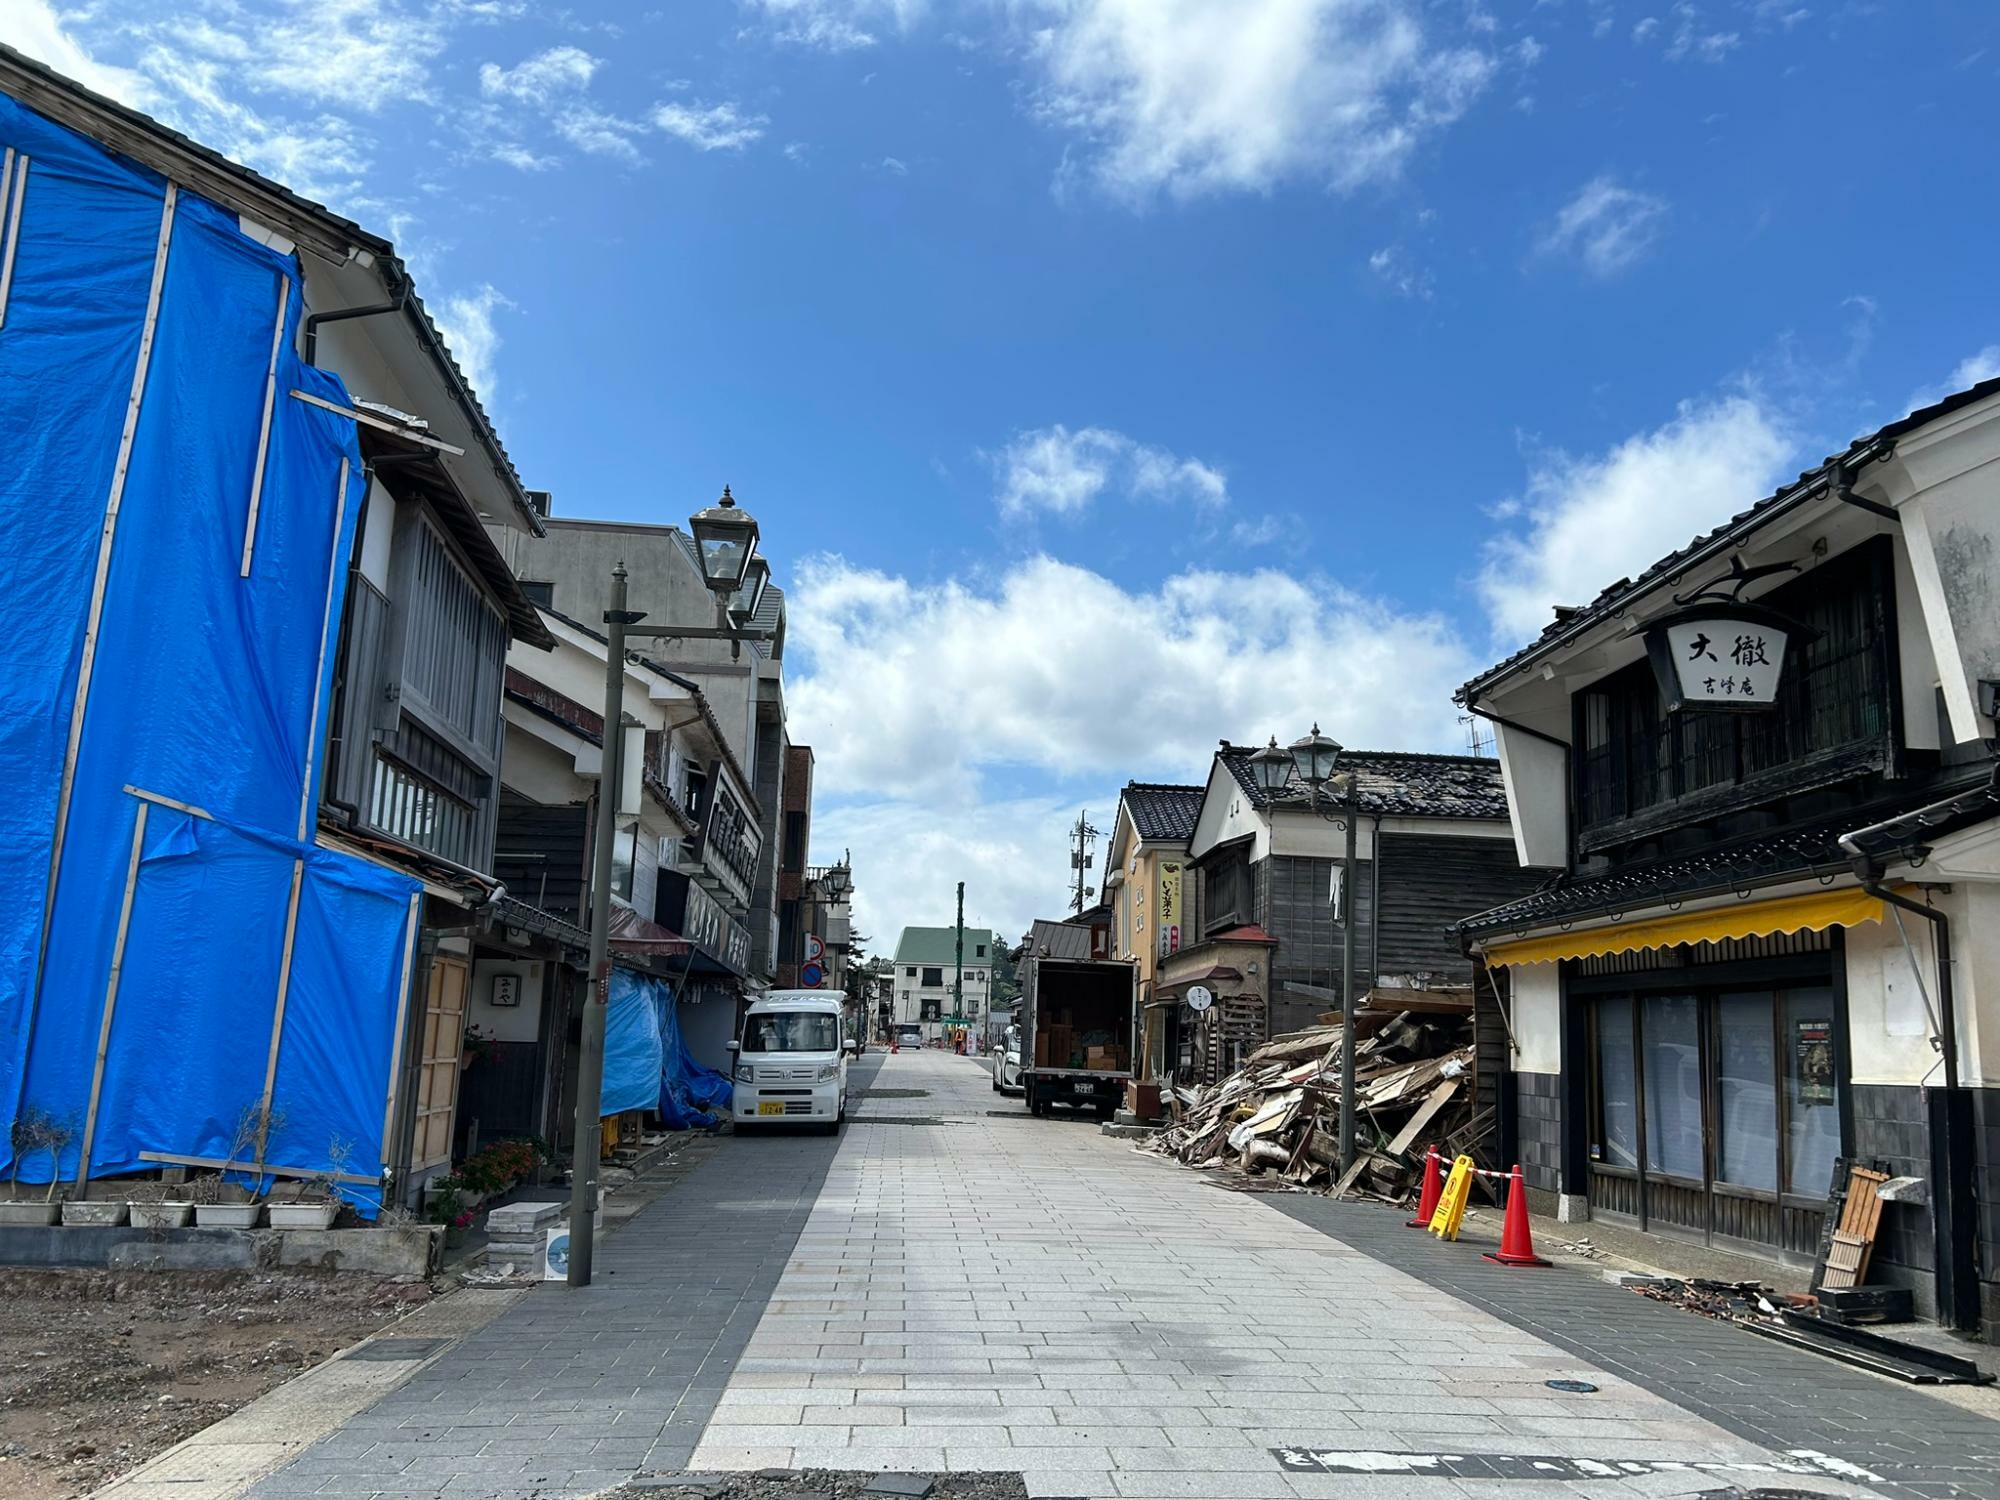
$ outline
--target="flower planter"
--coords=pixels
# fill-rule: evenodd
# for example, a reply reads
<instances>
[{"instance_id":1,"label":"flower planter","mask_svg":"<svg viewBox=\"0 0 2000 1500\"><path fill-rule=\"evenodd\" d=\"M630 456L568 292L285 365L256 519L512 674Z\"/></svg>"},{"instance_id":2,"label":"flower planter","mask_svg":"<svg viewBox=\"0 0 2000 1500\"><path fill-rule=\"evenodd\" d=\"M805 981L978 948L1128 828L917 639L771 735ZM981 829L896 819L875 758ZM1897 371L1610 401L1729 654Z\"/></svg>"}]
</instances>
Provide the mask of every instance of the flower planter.
<instances>
[{"instance_id":1,"label":"flower planter","mask_svg":"<svg viewBox=\"0 0 2000 1500\"><path fill-rule=\"evenodd\" d=\"M66 1226L118 1226L126 1221L128 1206L125 1202L68 1201L61 1204L61 1221Z\"/></svg>"},{"instance_id":2,"label":"flower planter","mask_svg":"<svg viewBox=\"0 0 2000 1500\"><path fill-rule=\"evenodd\" d=\"M194 1209L194 1203L169 1201L139 1202L129 1203L130 1221L134 1227L153 1229L173 1229L187 1226Z\"/></svg>"},{"instance_id":3,"label":"flower planter","mask_svg":"<svg viewBox=\"0 0 2000 1500\"><path fill-rule=\"evenodd\" d=\"M196 1222L200 1227L248 1229L257 1227L262 1217L265 1205L260 1202L248 1203L198 1204L195 1209Z\"/></svg>"},{"instance_id":4,"label":"flower planter","mask_svg":"<svg viewBox=\"0 0 2000 1500\"><path fill-rule=\"evenodd\" d=\"M270 1224L275 1229L327 1230L331 1227L340 1210L339 1203L304 1202L300 1203L283 1203L273 1202L268 1205Z\"/></svg>"},{"instance_id":5,"label":"flower planter","mask_svg":"<svg viewBox=\"0 0 2000 1500\"><path fill-rule=\"evenodd\" d=\"M58 1220L62 1206L59 1202L23 1201L0 1201L0 1226L9 1227L54 1225Z\"/></svg>"}]
</instances>

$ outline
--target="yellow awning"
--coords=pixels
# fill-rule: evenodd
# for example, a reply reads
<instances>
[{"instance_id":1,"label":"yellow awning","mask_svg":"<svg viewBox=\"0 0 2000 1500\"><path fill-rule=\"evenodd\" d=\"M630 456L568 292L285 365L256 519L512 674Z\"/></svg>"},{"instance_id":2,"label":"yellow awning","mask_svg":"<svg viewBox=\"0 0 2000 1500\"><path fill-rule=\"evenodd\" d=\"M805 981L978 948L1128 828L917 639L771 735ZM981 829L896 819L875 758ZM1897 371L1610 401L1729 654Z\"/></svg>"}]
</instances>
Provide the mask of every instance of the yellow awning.
<instances>
[{"instance_id":1,"label":"yellow awning","mask_svg":"<svg viewBox=\"0 0 2000 1500\"><path fill-rule=\"evenodd\" d=\"M1485 955L1488 964L1512 966L1731 939L1849 926L1883 919L1885 903L1857 887L1745 902L1699 911L1656 916L1491 944Z\"/></svg>"}]
</instances>

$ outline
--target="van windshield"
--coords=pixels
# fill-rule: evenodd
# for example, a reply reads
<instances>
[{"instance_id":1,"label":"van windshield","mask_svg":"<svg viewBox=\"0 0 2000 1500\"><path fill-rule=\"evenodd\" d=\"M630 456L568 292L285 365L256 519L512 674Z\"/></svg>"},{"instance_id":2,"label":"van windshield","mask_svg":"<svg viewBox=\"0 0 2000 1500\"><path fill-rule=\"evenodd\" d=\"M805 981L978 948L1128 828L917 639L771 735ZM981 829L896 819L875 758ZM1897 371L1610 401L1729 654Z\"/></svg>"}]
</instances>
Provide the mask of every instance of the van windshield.
<instances>
[{"instance_id":1,"label":"van windshield","mask_svg":"<svg viewBox=\"0 0 2000 1500\"><path fill-rule=\"evenodd\" d=\"M822 1012L772 1012L751 1016L747 1022L742 1048L746 1052L780 1053L793 1052L830 1052L838 1049L838 1017Z\"/></svg>"}]
</instances>

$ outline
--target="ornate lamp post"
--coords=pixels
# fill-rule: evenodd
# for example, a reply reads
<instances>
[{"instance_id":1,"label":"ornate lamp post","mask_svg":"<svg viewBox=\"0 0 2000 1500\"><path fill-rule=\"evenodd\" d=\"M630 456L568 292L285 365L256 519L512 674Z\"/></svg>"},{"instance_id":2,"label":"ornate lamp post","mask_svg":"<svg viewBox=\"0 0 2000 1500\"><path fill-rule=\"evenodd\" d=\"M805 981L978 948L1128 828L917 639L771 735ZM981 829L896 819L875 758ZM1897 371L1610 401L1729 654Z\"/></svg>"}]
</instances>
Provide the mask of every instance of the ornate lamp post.
<instances>
[{"instance_id":1,"label":"ornate lamp post","mask_svg":"<svg viewBox=\"0 0 2000 1500\"><path fill-rule=\"evenodd\" d=\"M628 608L628 575L622 561L613 568L609 607L602 613L607 635L605 697L589 932L590 988L582 1014L575 1123L575 1155L569 1223L570 1245L568 1285L589 1286L592 1276L605 1032L611 971L609 941L613 847L615 842L618 789L622 782L624 675L627 637L729 640L735 650L741 641L768 639L771 633L746 627L757 601L751 597L742 622L732 622L729 610L752 576L759 531L756 521L737 506L726 485L717 503L696 513L689 521L705 583L716 597L717 624L711 628L670 625L644 626L645 613ZM769 570L766 564L762 575L752 579L759 597Z\"/></svg>"},{"instance_id":2,"label":"ornate lamp post","mask_svg":"<svg viewBox=\"0 0 2000 1500\"><path fill-rule=\"evenodd\" d=\"M1359 811L1354 775L1338 771L1342 746L1313 724L1310 733L1294 741L1288 751L1279 748L1273 735L1266 747L1248 757L1259 788L1274 797L1285 795L1295 778L1307 785L1309 810L1344 829L1345 846L1338 917L1342 927L1342 1008L1341 1089L1339 1113L1339 1158L1344 1173L1356 1158L1355 1090L1354 1075L1355 1017L1354 973L1355 937L1353 916Z\"/></svg>"}]
</instances>

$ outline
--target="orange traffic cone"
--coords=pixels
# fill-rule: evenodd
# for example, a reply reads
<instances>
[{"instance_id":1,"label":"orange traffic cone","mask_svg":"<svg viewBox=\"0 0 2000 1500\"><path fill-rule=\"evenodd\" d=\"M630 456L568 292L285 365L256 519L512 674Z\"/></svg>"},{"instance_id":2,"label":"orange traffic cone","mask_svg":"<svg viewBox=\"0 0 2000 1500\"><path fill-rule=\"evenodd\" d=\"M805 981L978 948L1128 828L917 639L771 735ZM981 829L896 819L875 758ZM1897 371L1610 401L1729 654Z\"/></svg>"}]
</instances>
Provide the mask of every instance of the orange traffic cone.
<instances>
[{"instance_id":1,"label":"orange traffic cone","mask_svg":"<svg viewBox=\"0 0 2000 1500\"><path fill-rule=\"evenodd\" d=\"M1533 1248L1522 1167L1517 1162L1510 1172L1501 1247L1498 1252L1487 1252L1484 1257L1507 1266L1548 1266L1552 1263L1536 1255Z\"/></svg>"},{"instance_id":2,"label":"orange traffic cone","mask_svg":"<svg viewBox=\"0 0 2000 1500\"><path fill-rule=\"evenodd\" d=\"M1427 1146L1420 1201L1415 1217L1405 1222L1407 1227L1427 1228L1434 1213L1442 1192L1441 1161L1434 1144Z\"/></svg>"}]
</instances>

